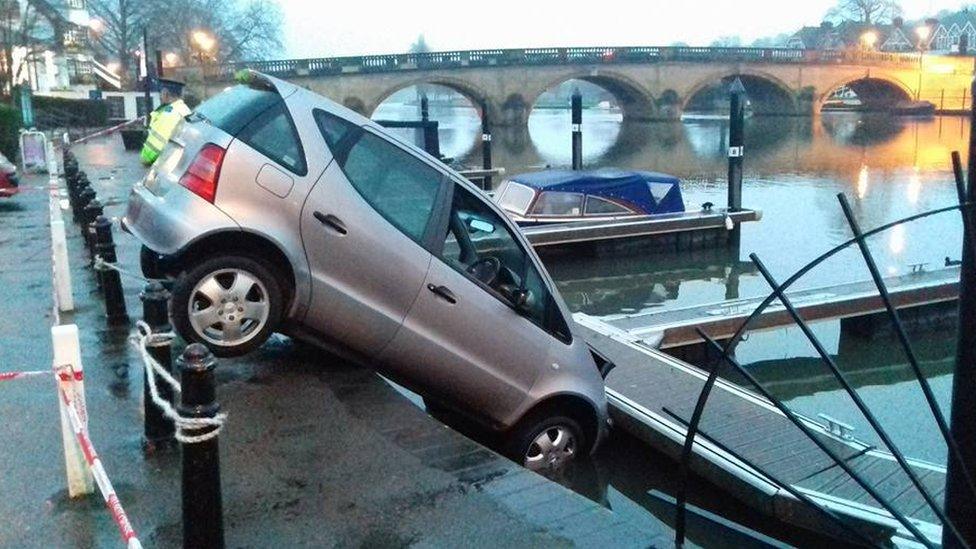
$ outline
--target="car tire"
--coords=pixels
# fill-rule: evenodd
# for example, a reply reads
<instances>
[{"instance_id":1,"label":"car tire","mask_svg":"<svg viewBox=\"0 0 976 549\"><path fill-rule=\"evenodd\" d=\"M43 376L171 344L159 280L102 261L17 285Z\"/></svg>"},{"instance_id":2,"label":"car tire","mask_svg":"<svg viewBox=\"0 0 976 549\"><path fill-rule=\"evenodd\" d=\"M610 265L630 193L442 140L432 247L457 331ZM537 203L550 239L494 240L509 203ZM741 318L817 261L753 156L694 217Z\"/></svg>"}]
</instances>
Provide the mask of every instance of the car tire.
<instances>
[{"instance_id":1,"label":"car tire","mask_svg":"<svg viewBox=\"0 0 976 549\"><path fill-rule=\"evenodd\" d=\"M544 475L554 475L563 471L567 466L587 453L589 446L578 421L567 415L550 414L532 414L520 421L518 425L507 434L506 453L510 459L531 470Z\"/></svg>"},{"instance_id":2,"label":"car tire","mask_svg":"<svg viewBox=\"0 0 976 549\"><path fill-rule=\"evenodd\" d=\"M248 353L263 344L279 325L284 308L284 294L281 281L273 268L260 259L242 255L227 255L208 259L190 267L179 275L174 283L170 314L174 328L186 341L203 343L217 356L226 357L238 356Z\"/></svg>"}]
</instances>

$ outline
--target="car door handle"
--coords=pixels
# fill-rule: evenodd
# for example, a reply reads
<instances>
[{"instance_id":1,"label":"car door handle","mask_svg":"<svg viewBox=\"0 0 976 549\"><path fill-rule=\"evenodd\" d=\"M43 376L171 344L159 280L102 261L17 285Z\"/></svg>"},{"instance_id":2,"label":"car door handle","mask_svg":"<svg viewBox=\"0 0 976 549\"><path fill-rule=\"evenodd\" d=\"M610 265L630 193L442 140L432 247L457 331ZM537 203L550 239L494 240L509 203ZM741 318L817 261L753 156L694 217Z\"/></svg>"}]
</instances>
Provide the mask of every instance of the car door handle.
<instances>
[{"instance_id":1,"label":"car door handle","mask_svg":"<svg viewBox=\"0 0 976 549\"><path fill-rule=\"evenodd\" d=\"M345 236L348 232L343 222L337 217L331 214L324 214L316 210L312 215L322 224L330 227L338 233Z\"/></svg>"},{"instance_id":2,"label":"car door handle","mask_svg":"<svg viewBox=\"0 0 976 549\"><path fill-rule=\"evenodd\" d=\"M427 285L428 290L432 292L446 301L451 304L456 304L457 300L454 294L445 286L440 286L432 284Z\"/></svg>"}]
</instances>

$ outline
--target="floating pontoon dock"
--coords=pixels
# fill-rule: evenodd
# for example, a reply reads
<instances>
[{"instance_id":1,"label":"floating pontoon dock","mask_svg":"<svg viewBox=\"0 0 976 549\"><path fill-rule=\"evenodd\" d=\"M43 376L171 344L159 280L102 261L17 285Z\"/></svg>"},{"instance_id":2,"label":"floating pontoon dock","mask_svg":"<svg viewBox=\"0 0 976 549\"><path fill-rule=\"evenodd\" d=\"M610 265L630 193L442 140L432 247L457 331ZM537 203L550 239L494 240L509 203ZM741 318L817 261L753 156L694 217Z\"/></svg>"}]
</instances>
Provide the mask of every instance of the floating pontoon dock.
<instances>
[{"instance_id":1,"label":"floating pontoon dock","mask_svg":"<svg viewBox=\"0 0 976 549\"><path fill-rule=\"evenodd\" d=\"M747 504L787 522L819 531L836 532L838 528L773 482L772 476L798 489L818 503L865 526L880 539L894 538L897 544L914 545L911 534L767 400L719 378L710 396L699 429L712 440L696 437L691 467L694 471ZM610 410L617 426L677 460L686 437L687 429L663 410L667 409L688 421L707 376L705 372L653 348L640 339L590 316L576 315L582 337L617 365L606 380ZM854 439L846 426L832 421L821 423L804 418L804 422L863 478L910 519L932 542L939 543L942 526L892 456ZM942 500L946 476L945 467L917 460L909 462L935 500ZM762 470L755 469L730 454L727 448Z\"/></svg>"},{"instance_id":2,"label":"floating pontoon dock","mask_svg":"<svg viewBox=\"0 0 976 549\"><path fill-rule=\"evenodd\" d=\"M763 298L752 298L727 301L685 308L603 317L603 322L613 329L635 339L648 341L657 349L668 349L701 343L702 339L697 332L699 328L716 340L728 339L758 306ZM819 288L788 292L788 296L802 317L808 321L843 319L865 318L885 310L873 282L864 281ZM932 271L919 271L885 279L893 302L898 309L913 309L931 305L954 302L958 297L959 267L951 267ZM750 326L751 331L763 330L795 325L787 311L776 300Z\"/></svg>"},{"instance_id":3,"label":"floating pontoon dock","mask_svg":"<svg viewBox=\"0 0 976 549\"><path fill-rule=\"evenodd\" d=\"M788 522L825 532L835 529L814 509L802 503L770 480L775 477L805 493L823 506L880 529L878 535L911 545L912 535L779 410L771 402L728 381L719 378L708 402L699 428L712 439L696 437L692 469L745 502ZM665 352L702 342L697 328L717 339L729 338L759 305L759 297L675 310L596 318L579 313L575 317L585 340L617 365L606 380L608 399L616 424L648 444L676 458L686 438L686 428L663 410L667 409L688 421L707 377L706 372ZM876 449L853 438L850 427L823 415L822 422L803 417L804 422L882 496L913 521L922 533L937 544L941 538L941 523L887 449ZM859 322L876 316L884 308L871 281L787 293L805 321L836 319ZM943 314L958 297L959 269L952 267L929 272L921 270L885 280L894 305L909 316L939 306L935 312ZM945 466L909 459L911 467L936 500L942 501L946 477ZM796 325L776 301L749 327L758 330ZM743 457L762 471L737 459L733 453Z\"/></svg>"},{"instance_id":4,"label":"floating pontoon dock","mask_svg":"<svg viewBox=\"0 0 976 549\"><path fill-rule=\"evenodd\" d=\"M730 233L729 222L733 225L761 220L762 211L746 209L730 212L722 209L653 215L607 221L580 221L530 226L522 229L530 243L537 249L585 243L615 243L620 241L653 240L656 248L678 250L707 247L720 242L726 242Z\"/></svg>"}]
</instances>

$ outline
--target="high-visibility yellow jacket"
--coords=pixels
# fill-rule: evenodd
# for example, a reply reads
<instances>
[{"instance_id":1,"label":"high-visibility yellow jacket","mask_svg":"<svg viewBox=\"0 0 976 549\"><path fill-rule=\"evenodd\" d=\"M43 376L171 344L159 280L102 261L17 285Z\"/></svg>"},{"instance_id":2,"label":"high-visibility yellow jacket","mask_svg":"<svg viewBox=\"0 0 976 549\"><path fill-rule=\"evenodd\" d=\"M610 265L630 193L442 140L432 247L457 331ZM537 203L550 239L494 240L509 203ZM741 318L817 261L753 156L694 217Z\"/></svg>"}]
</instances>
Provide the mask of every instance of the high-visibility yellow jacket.
<instances>
[{"instance_id":1,"label":"high-visibility yellow jacket","mask_svg":"<svg viewBox=\"0 0 976 549\"><path fill-rule=\"evenodd\" d=\"M141 160L147 166L154 163L179 123L183 118L192 112L181 98L169 104L163 105L150 113L150 122L148 136L141 151Z\"/></svg>"}]
</instances>

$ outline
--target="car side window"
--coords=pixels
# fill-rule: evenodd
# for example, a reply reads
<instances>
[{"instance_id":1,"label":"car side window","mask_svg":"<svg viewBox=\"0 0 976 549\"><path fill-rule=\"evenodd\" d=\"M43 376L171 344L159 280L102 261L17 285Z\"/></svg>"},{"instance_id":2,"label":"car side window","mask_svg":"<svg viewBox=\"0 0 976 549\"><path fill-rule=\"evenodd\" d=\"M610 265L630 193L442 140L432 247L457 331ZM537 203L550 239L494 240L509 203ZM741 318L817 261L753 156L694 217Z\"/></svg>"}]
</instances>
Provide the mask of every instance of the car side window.
<instances>
[{"instance_id":1,"label":"car side window","mask_svg":"<svg viewBox=\"0 0 976 549\"><path fill-rule=\"evenodd\" d=\"M512 304L517 300L518 293L528 290L530 297L526 304L516 309L525 317L552 333L554 325L561 324L563 328L556 328L556 335L562 337L569 333L564 322L550 322L555 305L542 277L524 248L498 214L483 201L461 185L455 185L447 231L441 256L451 266L479 283L500 298Z\"/></svg>"},{"instance_id":2,"label":"car side window","mask_svg":"<svg viewBox=\"0 0 976 549\"><path fill-rule=\"evenodd\" d=\"M315 116L324 139L332 151L337 163L350 183L368 204L388 221L409 237L423 246L427 240L426 233L443 187L444 175L402 149L380 137L336 116L317 110Z\"/></svg>"},{"instance_id":3,"label":"car side window","mask_svg":"<svg viewBox=\"0 0 976 549\"><path fill-rule=\"evenodd\" d=\"M246 125L236 137L253 148L294 173L298 175L307 175L307 168L304 152L296 130L283 102L278 102L265 110Z\"/></svg>"}]
</instances>

